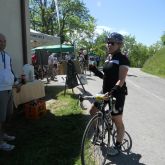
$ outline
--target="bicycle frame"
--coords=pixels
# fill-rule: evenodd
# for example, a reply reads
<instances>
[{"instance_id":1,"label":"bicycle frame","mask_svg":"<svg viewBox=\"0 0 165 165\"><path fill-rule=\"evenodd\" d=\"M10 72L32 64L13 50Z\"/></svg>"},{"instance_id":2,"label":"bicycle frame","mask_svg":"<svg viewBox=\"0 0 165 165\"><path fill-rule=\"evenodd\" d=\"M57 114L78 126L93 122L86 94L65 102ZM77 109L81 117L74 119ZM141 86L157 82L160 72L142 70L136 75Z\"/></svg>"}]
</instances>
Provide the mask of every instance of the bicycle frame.
<instances>
[{"instance_id":1,"label":"bicycle frame","mask_svg":"<svg viewBox=\"0 0 165 165\"><path fill-rule=\"evenodd\" d=\"M111 108L115 107L112 105L115 104L114 99L113 101L113 97L110 97L108 101L109 102L105 102L104 100L101 101L99 111L98 110L97 115L101 118L104 123L105 121L105 126L103 123L102 127L103 126L102 130L105 131L107 129L109 129L111 136L112 134L113 128L114 128L111 114L109 113L111 113L113 109ZM105 109L108 103L109 105L109 109L107 110ZM108 111L108 115L107 113Z\"/></svg>"},{"instance_id":2,"label":"bicycle frame","mask_svg":"<svg viewBox=\"0 0 165 165\"><path fill-rule=\"evenodd\" d=\"M99 104L101 104L99 106L101 107L98 108L99 112L96 112L100 115L102 115L103 119L105 119L108 123L108 120L112 120L111 114L110 114L113 110L115 104L115 100L116 100L114 97L110 96L108 101L101 100ZM108 103L109 109L107 110L105 109L107 105ZM108 117L106 113L107 113L108 110L109 111L109 115L110 115L108 119Z\"/></svg>"},{"instance_id":3,"label":"bicycle frame","mask_svg":"<svg viewBox=\"0 0 165 165\"><path fill-rule=\"evenodd\" d=\"M114 126L112 119L111 113L113 110L115 103L115 99L111 96L110 96L108 101L104 101L104 95L102 96L84 96L86 97L79 96L79 99L81 102L86 99L91 99L91 98L99 102L99 108L98 106L99 111L90 119L85 129L82 140L81 145L81 159L82 165L87 165L92 163L89 162L96 162L101 161L101 165L105 163L108 155L107 151L110 146L115 144L116 142L117 132ZM122 145L122 152L127 152L128 154L132 146L132 141L130 135L125 131L126 136L123 140ZM106 109L107 103L109 106L108 114L107 116L107 111Z\"/></svg>"}]
</instances>

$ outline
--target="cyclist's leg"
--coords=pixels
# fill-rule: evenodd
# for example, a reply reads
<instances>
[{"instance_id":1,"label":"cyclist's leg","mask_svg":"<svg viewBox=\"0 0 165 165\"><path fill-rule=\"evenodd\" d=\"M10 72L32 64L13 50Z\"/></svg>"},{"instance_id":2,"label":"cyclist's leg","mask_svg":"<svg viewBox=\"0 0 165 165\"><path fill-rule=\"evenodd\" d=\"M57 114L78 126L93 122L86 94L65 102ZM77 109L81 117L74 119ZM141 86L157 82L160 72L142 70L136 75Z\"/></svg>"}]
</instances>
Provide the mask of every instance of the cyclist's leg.
<instances>
[{"instance_id":1,"label":"cyclist's leg","mask_svg":"<svg viewBox=\"0 0 165 165\"><path fill-rule=\"evenodd\" d=\"M112 114L112 119L116 127L117 134L116 139L115 146L110 154L110 155L114 155L118 154L121 147L122 142L123 140L125 129L123 121L123 109L125 100L125 96L124 94L120 94L116 96L116 103L111 114Z\"/></svg>"},{"instance_id":2,"label":"cyclist's leg","mask_svg":"<svg viewBox=\"0 0 165 165\"><path fill-rule=\"evenodd\" d=\"M57 64L54 64L55 78L57 75Z\"/></svg>"},{"instance_id":3,"label":"cyclist's leg","mask_svg":"<svg viewBox=\"0 0 165 165\"><path fill-rule=\"evenodd\" d=\"M117 132L116 145L120 145L122 142L124 135L125 129L122 117L124 115L115 115L117 116L113 116L112 119L115 124Z\"/></svg>"},{"instance_id":4,"label":"cyclist's leg","mask_svg":"<svg viewBox=\"0 0 165 165\"><path fill-rule=\"evenodd\" d=\"M98 102L94 102L89 111L91 116L94 116L99 110L99 103Z\"/></svg>"},{"instance_id":5,"label":"cyclist's leg","mask_svg":"<svg viewBox=\"0 0 165 165\"><path fill-rule=\"evenodd\" d=\"M112 119L115 124L117 131L117 143L121 143L123 139L124 135L125 127L124 129L123 116L123 111L125 100L125 94L118 94L116 97L116 101L115 106L112 112Z\"/></svg>"},{"instance_id":6,"label":"cyclist's leg","mask_svg":"<svg viewBox=\"0 0 165 165\"><path fill-rule=\"evenodd\" d=\"M54 71L53 64L51 64L50 67L50 73L51 75L50 76L52 81L54 78Z\"/></svg>"},{"instance_id":7,"label":"cyclist's leg","mask_svg":"<svg viewBox=\"0 0 165 165\"><path fill-rule=\"evenodd\" d=\"M108 153L106 154L113 156L118 155L120 152L122 147L122 143L124 136L125 130L122 118L122 115L115 115L117 116L113 116L112 119L116 127L116 133L115 135L116 137L113 141L114 146L113 144L107 151ZM114 135L112 133L112 139Z\"/></svg>"}]
</instances>

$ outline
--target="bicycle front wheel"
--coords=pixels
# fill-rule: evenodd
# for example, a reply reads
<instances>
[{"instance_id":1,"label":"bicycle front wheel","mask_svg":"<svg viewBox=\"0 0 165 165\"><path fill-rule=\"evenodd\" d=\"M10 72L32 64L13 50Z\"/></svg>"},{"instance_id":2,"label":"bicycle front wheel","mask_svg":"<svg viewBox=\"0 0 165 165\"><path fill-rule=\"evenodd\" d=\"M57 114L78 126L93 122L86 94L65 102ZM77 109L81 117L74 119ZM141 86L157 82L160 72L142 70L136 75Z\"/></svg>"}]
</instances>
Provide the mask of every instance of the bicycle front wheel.
<instances>
[{"instance_id":1,"label":"bicycle front wheel","mask_svg":"<svg viewBox=\"0 0 165 165\"><path fill-rule=\"evenodd\" d=\"M90 123L88 123L83 136L81 146L81 159L82 165L103 165L106 161L107 153L107 149L110 145L110 131L107 124L106 124L101 115L97 114L88 122Z\"/></svg>"}]
</instances>

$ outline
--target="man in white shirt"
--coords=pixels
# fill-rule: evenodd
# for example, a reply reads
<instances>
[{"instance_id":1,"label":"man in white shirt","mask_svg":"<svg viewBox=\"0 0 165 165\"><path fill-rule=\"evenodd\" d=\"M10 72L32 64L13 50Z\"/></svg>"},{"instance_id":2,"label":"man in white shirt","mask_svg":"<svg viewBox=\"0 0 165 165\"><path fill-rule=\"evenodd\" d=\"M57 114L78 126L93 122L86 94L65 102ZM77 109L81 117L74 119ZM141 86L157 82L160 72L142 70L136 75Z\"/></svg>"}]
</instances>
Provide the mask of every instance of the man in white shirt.
<instances>
[{"instance_id":1,"label":"man in white shirt","mask_svg":"<svg viewBox=\"0 0 165 165\"><path fill-rule=\"evenodd\" d=\"M6 39L4 35L0 33L0 150L9 151L13 150L15 146L13 145L8 144L6 141L10 141L15 139L15 137L14 136L10 136L3 132L2 127L6 120L12 114L13 110L13 102L12 91L12 87L14 84L15 80L16 80L12 70L11 61L11 59L9 55L4 50L6 46Z\"/></svg>"},{"instance_id":2,"label":"man in white shirt","mask_svg":"<svg viewBox=\"0 0 165 165\"><path fill-rule=\"evenodd\" d=\"M49 71L51 78L51 80L54 80L56 75L57 66L58 62L58 60L55 53L52 53L48 58L48 63Z\"/></svg>"}]
</instances>

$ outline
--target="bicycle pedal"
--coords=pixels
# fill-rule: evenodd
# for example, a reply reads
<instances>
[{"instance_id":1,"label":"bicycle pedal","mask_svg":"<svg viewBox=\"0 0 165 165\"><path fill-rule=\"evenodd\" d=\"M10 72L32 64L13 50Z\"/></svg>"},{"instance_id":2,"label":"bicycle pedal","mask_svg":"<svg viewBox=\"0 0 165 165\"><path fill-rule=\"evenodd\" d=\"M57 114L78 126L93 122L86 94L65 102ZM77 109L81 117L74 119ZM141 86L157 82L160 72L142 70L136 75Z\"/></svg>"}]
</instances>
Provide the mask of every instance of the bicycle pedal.
<instances>
[{"instance_id":1,"label":"bicycle pedal","mask_svg":"<svg viewBox=\"0 0 165 165\"><path fill-rule=\"evenodd\" d=\"M92 144L97 145L98 145L102 142L101 141L98 137L93 137L95 138L91 139Z\"/></svg>"},{"instance_id":2,"label":"bicycle pedal","mask_svg":"<svg viewBox=\"0 0 165 165\"><path fill-rule=\"evenodd\" d=\"M92 144L99 146L101 146L102 142L101 141L97 141L92 143Z\"/></svg>"}]
</instances>

